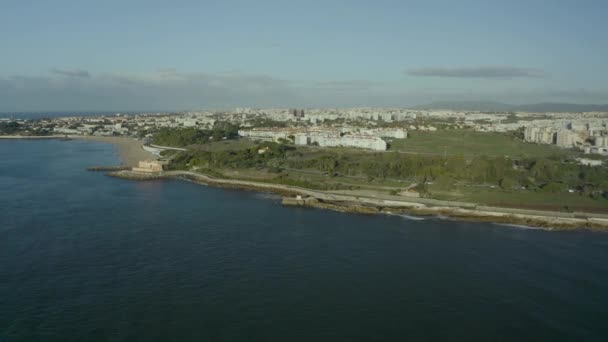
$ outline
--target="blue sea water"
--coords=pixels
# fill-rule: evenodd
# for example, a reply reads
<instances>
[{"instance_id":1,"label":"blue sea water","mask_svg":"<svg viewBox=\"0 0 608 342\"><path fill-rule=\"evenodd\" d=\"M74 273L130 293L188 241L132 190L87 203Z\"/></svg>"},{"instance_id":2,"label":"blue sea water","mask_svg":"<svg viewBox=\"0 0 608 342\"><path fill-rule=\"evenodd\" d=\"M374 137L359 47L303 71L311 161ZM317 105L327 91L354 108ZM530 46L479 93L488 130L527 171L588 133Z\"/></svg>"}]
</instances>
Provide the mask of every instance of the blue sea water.
<instances>
[{"instance_id":1,"label":"blue sea water","mask_svg":"<svg viewBox=\"0 0 608 342\"><path fill-rule=\"evenodd\" d=\"M0 118L19 119L35 120L40 119L48 119L62 117L76 117L99 116L113 116L119 113L122 115L135 115L144 113L146 112L120 111L114 111L110 112L104 111L60 111L48 112L41 111L37 112L0 112ZM161 112L163 111L151 111L147 113Z\"/></svg>"},{"instance_id":2,"label":"blue sea water","mask_svg":"<svg viewBox=\"0 0 608 342\"><path fill-rule=\"evenodd\" d=\"M83 170L90 165L119 164L117 152L112 145L79 141L0 141L0 341L476 341L608 341L608 234L587 232L551 232L479 223L453 222L439 219L417 220L396 216L361 216L311 209L282 207L277 197L251 192L210 188L179 181L130 182Z\"/></svg>"}]
</instances>

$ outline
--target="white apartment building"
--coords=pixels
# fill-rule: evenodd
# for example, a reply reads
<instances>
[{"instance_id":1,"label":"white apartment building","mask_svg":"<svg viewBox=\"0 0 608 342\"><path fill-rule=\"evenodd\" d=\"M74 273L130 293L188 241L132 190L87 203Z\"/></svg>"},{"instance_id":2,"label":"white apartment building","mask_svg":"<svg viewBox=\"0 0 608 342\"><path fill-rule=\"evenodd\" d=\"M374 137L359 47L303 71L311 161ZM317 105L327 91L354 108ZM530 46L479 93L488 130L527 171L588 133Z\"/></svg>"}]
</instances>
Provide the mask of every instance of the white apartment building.
<instances>
[{"instance_id":1,"label":"white apartment building","mask_svg":"<svg viewBox=\"0 0 608 342\"><path fill-rule=\"evenodd\" d=\"M269 130L239 130L238 132L239 136L243 137L247 137L253 140L272 141L276 142L280 139L287 139L289 134L285 131L267 129Z\"/></svg>"},{"instance_id":2,"label":"white apartment building","mask_svg":"<svg viewBox=\"0 0 608 342\"><path fill-rule=\"evenodd\" d=\"M608 136L597 136L595 137L594 146L599 147L608 147Z\"/></svg>"},{"instance_id":3,"label":"white apartment building","mask_svg":"<svg viewBox=\"0 0 608 342\"><path fill-rule=\"evenodd\" d=\"M402 139L407 138L407 131L403 129L395 128L378 128L374 129L364 129L359 132L365 134L372 135L377 137L386 138L393 138Z\"/></svg>"},{"instance_id":4,"label":"white apartment building","mask_svg":"<svg viewBox=\"0 0 608 342\"><path fill-rule=\"evenodd\" d=\"M309 138L307 134L305 133L299 133L294 135L294 143L297 145L308 145L309 143Z\"/></svg>"},{"instance_id":5,"label":"white apartment building","mask_svg":"<svg viewBox=\"0 0 608 342\"><path fill-rule=\"evenodd\" d=\"M524 140L530 142L540 143L547 144L553 144L555 140L556 133L554 129L550 127L526 127L524 131Z\"/></svg>"},{"instance_id":6,"label":"white apartment building","mask_svg":"<svg viewBox=\"0 0 608 342\"><path fill-rule=\"evenodd\" d=\"M378 150L383 151L387 149L387 145L385 141L377 137L366 135L345 135L341 137L318 135L311 135L311 143L317 142L321 147L351 147Z\"/></svg>"},{"instance_id":7,"label":"white apartment building","mask_svg":"<svg viewBox=\"0 0 608 342\"><path fill-rule=\"evenodd\" d=\"M570 148L575 147L584 143L584 140L581 133L565 129L557 130L556 137L556 145L563 148Z\"/></svg>"}]
</instances>

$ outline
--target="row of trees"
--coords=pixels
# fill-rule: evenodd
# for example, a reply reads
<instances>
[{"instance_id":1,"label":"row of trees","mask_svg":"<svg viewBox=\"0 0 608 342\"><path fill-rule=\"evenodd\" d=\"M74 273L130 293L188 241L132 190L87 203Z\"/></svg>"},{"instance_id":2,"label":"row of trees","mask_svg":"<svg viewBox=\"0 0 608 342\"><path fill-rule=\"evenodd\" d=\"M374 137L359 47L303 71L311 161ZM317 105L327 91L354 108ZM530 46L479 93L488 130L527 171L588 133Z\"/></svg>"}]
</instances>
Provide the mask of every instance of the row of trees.
<instances>
[{"instance_id":1,"label":"row of trees","mask_svg":"<svg viewBox=\"0 0 608 342\"><path fill-rule=\"evenodd\" d=\"M174 169L186 169L190 167L196 167L208 169L219 168L243 169L248 168L266 167L279 169L285 160L287 151L295 150L294 147L282 144L272 143L265 143L250 148L239 150L217 151L213 152L207 151L193 151L183 152L175 156L172 160L170 167Z\"/></svg>"},{"instance_id":2,"label":"row of trees","mask_svg":"<svg viewBox=\"0 0 608 342\"><path fill-rule=\"evenodd\" d=\"M219 141L225 139L234 139L238 137L238 130L240 126L225 122L217 122L212 129L205 130L194 128L162 128L154 134L153 140L154 144L166 146L181 147L196 144L203 144L212 141Z\"/></svg>"},{"instance_id":3,"label":"row of trees","mask_svg":"<svg viewBox=\"0 0 608 342\"><path fill-rule=\"evenodd\" d=\"M420 182L434 182L437 187L449 189L460 184L498 186L504 189L522 188L550 192L558 192L573 189L593 195L600 195L608 192L608 172L605 168L580 165L573 161L564 160L557 157L521 159L517 160L503 157L484 157L467 158L460 156L447 156L407 155L396 153L381 153L379 154L342 155L328 155L310 159L297 159L287 160L286 164L291 168L321 170L329 173L385 179L407 179Z\"/></svg>"},{"instance_id":4,"label":"row of trees","mask_svg":"<svg viewBox=\"0 0 608 342\"><path fill-rule=\"evenodd\" d=\"M54 126L53 124L43 127L32 128L27 125L23 125L15 121L11 121L7 122L0 122L0 135L11 135L15 134L36 136L40 136L52 134L51 133Z\"/></svg>"},{"instance_id":5,"label":"row of trees","mask_svg":"<svg viewBox=\"0 0 608 342\"><path fill-rule=\"evenodd\" d=\"M0 122L0 134L8 134L6 135L14 134L20 131L21 130L21 126L18 122L12 121L8 122Z\"/></svg>"}]
</instances>

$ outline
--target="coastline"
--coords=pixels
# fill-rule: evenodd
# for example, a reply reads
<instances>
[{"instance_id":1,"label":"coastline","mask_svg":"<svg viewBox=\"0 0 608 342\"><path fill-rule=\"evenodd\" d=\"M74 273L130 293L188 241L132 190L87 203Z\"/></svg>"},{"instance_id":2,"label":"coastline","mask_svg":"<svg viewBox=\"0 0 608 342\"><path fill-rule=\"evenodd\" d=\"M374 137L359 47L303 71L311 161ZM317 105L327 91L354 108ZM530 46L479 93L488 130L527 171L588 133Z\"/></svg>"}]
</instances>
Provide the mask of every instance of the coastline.
<instances>
[{"instance_id":1,"label":"coastline","mask_svg":"<svg viewBox=\"0 0 608 342\"><path fill-rule=\"evenodd\" d=\"M65 139L65 135L55 135L35 136L11 135L0 135L0 140L4 139L7 140L18 140L22 139L31 140L40 140L59 139Z\"/></svg>"},{"instance_id":2,"label":"coastline","mask_svg":"<svg viewBox=\"0 0 608 342\"><path fill-rule=\"evenodd\" d=\"M421 216L446 217L453 220L459 220L473 222L487 222L499 224L521 225L555 231L560 230L589 230L608 231L608 215L578 212L570 213L480 206L472 203L459 203L453 204L447 201L411 198L400 200L389 200L363 196L345 195L285 185L230 179L222 179L190 171L170 171L149 174L130 171L117 171L106 174L113 177L136 180L181 179L200 184L229 188L241 189L275 193L283 196L282 205L318 208L351 213L368 214L410 215Z\"/></svg>"},{"instance_id":3,"label":"coastline","mask_svg":"<svg viewBox=\"0 0 608 342\"><path fill-rule=\"evenodd\" d=\"M484 206L471 203L446 201L424 198L380 198L362 194L343 194L335 192L321 191L286 185L234 179L223 179L189 171L167 171L160 173L142 173L121 169L123 167L136 166L139 161L149 159L157 159L157 156L143 148L143 141L132 138L124 137L68 135L68 139L86 140L106 143L116 145L122 163L121 167L102 168L99 171L120 170L106 173L110 176L134 180L181 179L200 184L222 187L275 193L284 196L281 205L319 208L343 212L366 214L378 214L447 217L454 220L489 222L499 224L520 225L550 230L567 230L584 229L608 231L608 215L578 212L559 212ZM0 136L0 139L31 139L35 140L54 139L66 139L65 135L55 136Z\"/></svg>"},{"instance_id":4,"label":"coastline","mask_svg":"<svg viewBox=\"0 0 608 342\"><path fill-rule=\"evenodd\" d=\"M139 161L150 159L157 159L157 156L150 152L143 149L143 141L137 139L126 137L104 136L67 135L67 139L73 139L99 142L111 144L117 147L120 159L122 164L128 166L136 166ZM66 135L36 136L23 136L13 135L11 136L0 136L0 139L14 140L21 139L41 140L56 139L66 139Z\"/></svg>"}]
</instances>

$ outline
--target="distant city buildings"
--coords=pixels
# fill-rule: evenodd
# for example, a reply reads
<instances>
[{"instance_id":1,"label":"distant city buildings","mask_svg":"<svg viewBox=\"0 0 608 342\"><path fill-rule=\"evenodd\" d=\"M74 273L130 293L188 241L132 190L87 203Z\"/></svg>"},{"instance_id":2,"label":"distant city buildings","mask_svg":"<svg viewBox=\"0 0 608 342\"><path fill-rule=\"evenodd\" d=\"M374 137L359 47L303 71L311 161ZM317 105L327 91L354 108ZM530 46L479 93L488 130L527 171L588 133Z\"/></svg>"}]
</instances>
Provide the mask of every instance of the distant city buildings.
<instances>
[{"instance_id":1,"label":"distant city buildings","mask_svg":"<svg viewBox=\"0 0 608 342\"><path fill-rule=\"evenodd\" d=\"M524 131L524 140L528 142L532 142L546 144L554 144L556 141L556 130L550 127L526 127Z\"/></svg>"},{"instance_id":2,"label":"distant city buildings","mask_svg":"<svg viewBox=\"0 0 608 342\"><path fill-rule=\"evenodd\" d=\"M294 118L299 119L303 119L305 115L304 113L304 109L289 109L289 115L290 115Z\"/></svg>"},{"instance_id":3,"label":"distant city buildings","mask_svg":"<svg viewBox=\"0 0 608 342\"><path fill-rule=\"evenodd\" d=\"M549 144L564 148L575 148L585 152L608 155L608 113L600 112L574 113L536 113L510 112L490 113L470 111L438 110L417 110L402 108L310 108L302 109L273 108L269 109L251 108L237 108L233 110L191 111L176 113L151 113L72 117L32 120L15 120L3 118L0 122L17 122L26 132L45 132L62 135L142 136L151 137L161 128L173 128L212 129L219 122L227 122L241 126L240 136L263 141L289 140L298 145L347 146L377 150L386 149L386 140L408 138L408 131L435 131L443 129L469 129L481 132L511 132L523 129L523 139L529 143Z\"/></svg>"},{"instance_id":4,"label":"distant city buildings","mask_svg":"<svg viewBox=\"0 0 608 342\"><path fill-rule=\"evenodd\" d=\"M547 121L540 123L535 123L524 128L524 140L528 142L547 144L553 144L562 148L574 148L582 150L586 153L591 153L608 155L608 131L606 128L606 122L602 120L582 120L577 122Z\"/></svg>"}]
</instances>

